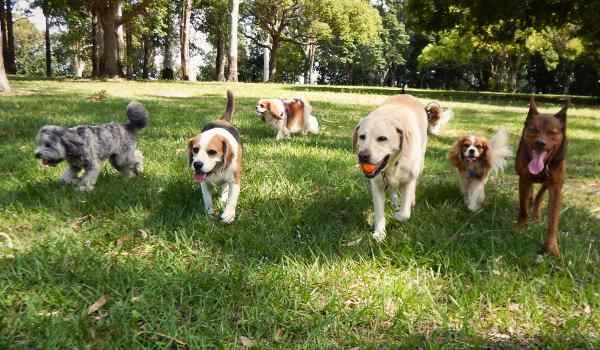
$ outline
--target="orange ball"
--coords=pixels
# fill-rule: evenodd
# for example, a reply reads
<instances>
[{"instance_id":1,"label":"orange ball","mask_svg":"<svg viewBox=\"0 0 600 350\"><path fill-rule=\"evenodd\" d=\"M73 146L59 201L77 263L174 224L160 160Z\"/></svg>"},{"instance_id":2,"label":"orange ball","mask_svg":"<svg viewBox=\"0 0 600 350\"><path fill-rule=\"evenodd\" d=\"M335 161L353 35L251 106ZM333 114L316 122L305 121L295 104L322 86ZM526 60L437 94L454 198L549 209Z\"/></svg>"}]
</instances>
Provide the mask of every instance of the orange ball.
<instances>
[{"instance_id":1,"label":"orange ball","mask_svg":"<svg viewBox=\"0 0 600 350\"><path fill-rule=\"evenodd\" d=\"M377 170L377 166L374 164L366 163L362 163L361 162L360 167L363 173L367 174L371 174L375 172Z\"/></svg>"}]
</instances>

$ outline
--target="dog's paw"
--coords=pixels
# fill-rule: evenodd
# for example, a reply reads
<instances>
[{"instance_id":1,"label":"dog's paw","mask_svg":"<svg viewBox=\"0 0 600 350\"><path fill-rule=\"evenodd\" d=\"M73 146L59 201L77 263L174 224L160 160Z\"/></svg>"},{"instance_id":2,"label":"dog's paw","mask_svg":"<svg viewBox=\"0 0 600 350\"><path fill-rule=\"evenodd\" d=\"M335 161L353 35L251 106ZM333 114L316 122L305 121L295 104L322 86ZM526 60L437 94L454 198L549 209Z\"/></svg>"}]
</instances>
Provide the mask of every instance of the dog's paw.
<instances>
[{"instance_id":1,"label":"dog's paw","mask_svg":"<svg viewBox=\"0 0 600 350\"><path fill-rule=\"evenodd\" d=\"M519 221L513 225L513 230L516 231L522 231L526 229L527 229L528 224L527 221L523 221L521 220Z\"/></svg>"},{"instance_id":2,"label":"dog's paw","mask_svg":"<svg viewBox=\"0 0 600 350\"><path fill-rule=\"evenodd\" d=\"M79 191L84 192L88 192L93 191L94 187L95 186L87 184L83 184L78 187Z\"/></svg>"},{"instance_id":3,"label":"dog's paw","mask_svg":"<svg viewBox=\"0 0 600 350\"><path fill-rule=\"evenodd\" d=\"M402 222L403 222L409 219L411 214L410 215L410 211L399 211L401 210L394 212L394 217L397 221Z\"/></svg>"},{"instance_id":4,"label":"dog's paw","mask_svg":"<svg viewBox=\"0 0 600 350\"><path fill-rule=\"evenodd\" d=\"M214 212L213 208L206 208L205 210L207 215L209 215L209 216L214 214Z\"/></svg>"},{"instance_id":5,"label":"dog's paw","mask_svg":"<svg viewBox=\"0 0 600 350\"><path fill-rule=\"evenodd\" d=\"M467 205L467 208L471 211L475 212L481 209L482 208L482 204L476 203L471 203Z\"/></svg>"},{"instance_id":6,"label":"dog's paw","mask_svg":"<svg viewBox=\"0 0 600 350\"><path fill-rule=\"evenodd\" d=\"M76 177L64 177L64 176L60 178L60 183L66 185L78 184L80 179Z\"/></svg>"},{"instance_id":7,"label":"dog's paw","mask_svg":"<svg viewBox=\"0 0 600 350\"><path fill-rule=\"evenodd\" d=\"M384 241L386 237L386 233L385 229L379 229L374 231L373 234L373 239L375 239L375 241L380 242Z\"/></svg>"},{"instance_id":8,"label":"dog's paw","mask_svg":"<svg viewBox=\"0 0 600 350\"><path fill-rule=\"evenodd\" d=\"M544 245L544 251L548 254L555 257L560 257L560 251L557 243L549 243L547 241Z\"/></svg>"},{"instance_id":9,"label":"dog's paw","mask_svg":"<svg viewBox=\"0 0 600 350\"><path fill-rule=\"evenodd\" d=\"M221 221L228 224L233 222L235 218L235 212L234 210L230 211L225 210L221 215Z\"/></svg>"}]
</instances>

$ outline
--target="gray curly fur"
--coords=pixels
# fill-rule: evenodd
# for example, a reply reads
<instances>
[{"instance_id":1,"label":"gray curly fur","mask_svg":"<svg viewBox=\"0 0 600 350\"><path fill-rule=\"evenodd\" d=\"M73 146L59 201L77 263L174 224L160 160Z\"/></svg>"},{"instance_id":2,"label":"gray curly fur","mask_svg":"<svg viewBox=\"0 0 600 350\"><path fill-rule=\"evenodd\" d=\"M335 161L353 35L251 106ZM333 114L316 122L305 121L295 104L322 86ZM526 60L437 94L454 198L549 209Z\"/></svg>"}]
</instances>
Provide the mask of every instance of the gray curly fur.
<instances>
[{"instance_id":1,"label":"gray curly fur","mask_svg":"<svg viewBox=\"0 0 600 350\"><path fill-rule=\"evenodd\" d=\"M127 108L128 121L124 123L111 123L100 125L84 125L67 128L50 125L45 126L40 129L36 138L37 147L35 151L36 158L41 159L45 164L54 166L64 160L69 163L69 167L61 177L62 183L78 185L80 190L88 191L93 189L102 167L102 163L108 159L113 167L126 176L140 175L143 170L143 155L136 147L136 132L147 126L148 114L143 105L137 102L131 102Z\"/></svg>"}]
</instances>

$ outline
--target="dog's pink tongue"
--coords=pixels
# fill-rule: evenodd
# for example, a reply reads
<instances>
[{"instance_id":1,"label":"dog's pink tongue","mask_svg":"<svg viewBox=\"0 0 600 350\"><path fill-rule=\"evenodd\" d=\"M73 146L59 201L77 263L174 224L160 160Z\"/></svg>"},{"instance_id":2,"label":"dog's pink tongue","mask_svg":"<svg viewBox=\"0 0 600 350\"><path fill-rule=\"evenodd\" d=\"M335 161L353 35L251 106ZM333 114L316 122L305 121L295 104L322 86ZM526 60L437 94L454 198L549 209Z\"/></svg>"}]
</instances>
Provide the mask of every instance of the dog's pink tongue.
<instances>
[{"instance_id":1,"label":"dog's pink tongue","mask_svg":"<svg viewBox=\"0 0 600 350\"><path fill-rule=\"evenodd\" d=\"M546 151L539 153L534 151L533 153L532 151L533 158L528 165L529 172L535 175L539 174L544 168L544 161L547 153Z\"/></svg>"},{"instance_id":2,"label":"dog's pink tongue","mask_svg":"<svg viewBox=\"0 0 600 350\"><path fill-rule=\"evenodd\" d=\"M208 174L194 174L194 179L197 183L201 183L206 179L207 175Z\"/></svg>"}]
</instances>

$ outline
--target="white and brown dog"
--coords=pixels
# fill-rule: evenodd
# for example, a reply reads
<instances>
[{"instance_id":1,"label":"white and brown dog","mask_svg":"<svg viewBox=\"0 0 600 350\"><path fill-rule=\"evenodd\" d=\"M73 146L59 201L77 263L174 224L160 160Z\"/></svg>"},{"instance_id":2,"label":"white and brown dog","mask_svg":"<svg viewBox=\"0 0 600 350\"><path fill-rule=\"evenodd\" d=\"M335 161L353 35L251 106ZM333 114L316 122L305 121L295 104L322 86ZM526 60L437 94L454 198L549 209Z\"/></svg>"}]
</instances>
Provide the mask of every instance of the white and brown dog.
<instances>
[{"instance_id":1,"label":"white and brown dog","mask_svg":"<svg viewBox=\"0 0 600 350\"><path fill-rule=\"evenodd\" d=\"M194 172L194 180L201 185L204 206L208 214L213 214L213 208L211 186L222 185L220 200L224 207L223 211L220 217L223 222L228 223L234 222L237 204L240 192L240 182L241 178L243 150L238 130L230 123L234 109L234 98L231 91L227 91L227 106L223 117L204 126L201 133L190 140L188 145L189 163Z\"/></svg>"},{"instance_id":2,"label":"white and brown dog","mask_svg":"<svg viewBox=\"0 0 600 350\"><path fill-rule=\"evenodd\" d=\"M442 128L453 118L454 114L452 110L447 108L442 108L440 104L436 102L432 102L427 104L425 108L427 114L428 124L428 131L430 134L438 136L440 133Z\"/></svg>"},{"instance_id":3,"label":"white and brown dog","mask_svg":"<svg viewBox=\"0 0 600 350\"><path fill-rule=\"evenodd\" d=\"M259 100L256 106L256 113L264 121L271 125L277 132L276 139L289 138L292 133L301 133L305 135L308 133L315 134L319 134L319 124L317 119L312 114L312 108L309 102L303 98L296 97L289 100L273 99L263 99Z\"/></svg>"},{"instance_id":4,"label":"white and brown dog","mask_svg":"<svg viewBox=\"0 0 600 350\"><path fill-rule=\"evenodd\" d=\"M386 225L384 205L386 191L390 193L396 220L405 221L410 217L412 208L415 203L415 193L418 179L423 169L427 140L427 121L425 107L415 98L409 95L397 95L389 98L378 108L360 121L354 130L353 137L353 144L358 153L358 161L365 176L370 179L370 188L372 193L374 209L374 231L373 236L375 240L382 241L386 235ZM399 200L399 192L402 198Z\"/></svg>"},{"instance_id":5,"label":"white and brown dog","mask_svg":"<svg viewBox=\"0 0 600 350\"><path fill-rule=\"evenodd\" d=\"M498 172L503 170L506 164L506 158L510 155L511 151L508 145L508 136L505 129L500 129L489 141L486 137L471 135L465 136L456 141L449 154L449 158L452 164L456 167L459 178L459 184L461 192L464 196L464 201L469 210L475 211L480 209L483 205L485 198L485 184L487 183L490 172Z\"/></svg>"}]
</instances>

